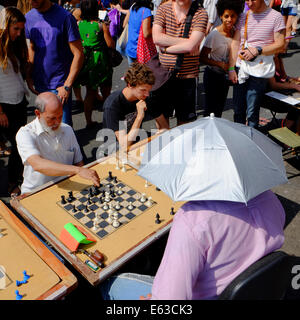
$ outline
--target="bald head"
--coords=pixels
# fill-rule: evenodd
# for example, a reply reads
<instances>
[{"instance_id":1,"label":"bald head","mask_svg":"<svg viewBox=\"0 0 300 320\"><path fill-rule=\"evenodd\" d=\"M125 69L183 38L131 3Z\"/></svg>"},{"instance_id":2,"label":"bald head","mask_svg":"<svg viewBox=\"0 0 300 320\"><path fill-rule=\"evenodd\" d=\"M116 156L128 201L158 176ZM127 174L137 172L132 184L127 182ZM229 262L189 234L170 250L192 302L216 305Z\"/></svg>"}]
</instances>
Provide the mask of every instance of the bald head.
<instances>
[{"instance_id":1,"label":"bald head","mask_svg":"<svg viewBox=\"0 0 300 320\"><path fill-rule=\"evenodd\" d=\"M35 113L39 120L46 124L49 127L53 130L54 130L58 129L62 120L63 111L63 107L61 102L57 96L53 93L49 92L43 92L37 96L35 103L36 107Z\"/></svg>"}]
</instances>

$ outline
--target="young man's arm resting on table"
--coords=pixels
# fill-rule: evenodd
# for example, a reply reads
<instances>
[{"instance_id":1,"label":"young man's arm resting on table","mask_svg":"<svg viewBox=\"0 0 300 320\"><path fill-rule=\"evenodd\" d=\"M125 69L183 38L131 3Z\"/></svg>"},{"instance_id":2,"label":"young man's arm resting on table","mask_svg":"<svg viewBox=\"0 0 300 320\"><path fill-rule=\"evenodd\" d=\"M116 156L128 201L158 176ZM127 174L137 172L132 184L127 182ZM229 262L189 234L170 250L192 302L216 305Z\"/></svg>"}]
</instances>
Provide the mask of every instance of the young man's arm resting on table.
<instances>
[{"instance_id":1,"label":"young man's arm resting on table","mask_svg":"<svg viewBox=\"0 0 300 320\"><path fill-rule=\"evenodd\" d=\"M31 165L34 170L48 176L58 176L73 175L77 174L81 177L92 181L94 185L99 186L100 180L96 171L92 169L83 168L84 163L81 161L73 165L69 165L55 162L44 158L38 155L32 155L25 161L30 165Z\"/></svg>"}]
</instances>

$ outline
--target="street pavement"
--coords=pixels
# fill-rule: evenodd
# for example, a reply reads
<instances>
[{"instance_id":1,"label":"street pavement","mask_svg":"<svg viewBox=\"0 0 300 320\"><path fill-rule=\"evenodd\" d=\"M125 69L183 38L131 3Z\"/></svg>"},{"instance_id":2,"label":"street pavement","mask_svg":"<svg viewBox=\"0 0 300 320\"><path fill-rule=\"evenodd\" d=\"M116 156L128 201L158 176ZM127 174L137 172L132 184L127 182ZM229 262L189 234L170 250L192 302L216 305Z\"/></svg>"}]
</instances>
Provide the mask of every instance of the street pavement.
<instances>
[{"instance_id":1,"label":"street pavement","mask_svg":"<svg viewBox=\"0 0 300 320\"><path fill-rule=\"evenodd\" d=\"M295 255L300 257L300 235L299 237L300 226L300 160L296 161L295 154L284 155L284 162L288 179L288 183L278 186L273 189L284 207L286 214L286 221L284 230L285 240L282 250L289 254ZM101 142L95 140L97 133L102 127L102 117L103 113L99 110L93 111L93 120L98 122L98 126L90 130L85 130L85 122L83 110L77 110L73 109L73 127L84 154L86 164L96 159L96 152ZM283 58L286 71L289 76L300 76L300 36L298 36L291 41L287 55ZM6 194L7 182L7 172L6 168L7 162L7 158L0 158L0 199L9 206L9 199ZM127 61L125 58L121 65L114 69L113 84L112 91L120 90L126 85L121 79L128 67ZM198 117L202 117L203 99L204 98L202 81L204 66L200 66L200 71L198 89ZM270 111L261 106L260 117L267 120L267 124L261 130L265 132L270 129L275 128L277 124L272 119ZM223 117L229 120L233 121L232 90L231 86L229 93ZM31 95L29 100L28 111L28 122L34 118L33 108L35 96ZM155 128L154 121L148 121L142 125L146 129ZM91 289L85 282L81 280L80 287L77 292L79 292L82 286L84 290ZM278 114L277 119L283 119L286 114ZM172 127L176 124L175 119L171 119L170 123ZM81 277L72 269L71 269L77 277ZM82 90L83 97L86 93Z\"/></svg>"}]
</instances>

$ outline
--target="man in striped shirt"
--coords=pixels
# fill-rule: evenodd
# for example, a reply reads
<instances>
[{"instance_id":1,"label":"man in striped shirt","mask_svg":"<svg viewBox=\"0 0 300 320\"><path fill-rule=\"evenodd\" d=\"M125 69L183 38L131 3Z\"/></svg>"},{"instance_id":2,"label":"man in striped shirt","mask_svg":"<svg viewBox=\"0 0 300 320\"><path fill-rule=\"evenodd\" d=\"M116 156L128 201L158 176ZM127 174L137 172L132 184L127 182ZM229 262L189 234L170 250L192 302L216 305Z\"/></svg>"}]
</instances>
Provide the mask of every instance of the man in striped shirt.
<instances>
[{"instance_id":1,"label":"man in striped shirt","mask_svg":"<svg viewBox=\"0 0 300 320\"><path fill-rule=\"evenodd\" d=\"M161 64L169 70L173 70L175 66L178 54L184 53L183 63L175 79L170 80L165 87L161 98L162 105L164 105L164 113L167 119L175 111L178 124L185 123L196 119L196 112L195 108L196 102L196 81L199 71L199 47L205 35L208 17L206 12L203 8L199 7L193 17L188 39L183 37L186 18L193 0L172 0L161 4L158 8L155 17L152 34L154 42L160 49L159 57Z\"/></svg>"},{"instance_id":2,"label":"man in striped shirt","mask_svg":"<svg viewBox=\"0 0 300 320\"><path fill-rule=\"evenodd\" d=\"M282 15L278 12L268 7L263 0L245 0L249 8L249 13L247 21L247 36L245 40L246 12L241 15L236 27L236 31L232 42L229 60L229 80L236 84L233 90L234 114L234 121L245 124L247 119L249 126L257 128L259 123L259 104L261 99L265 92L268 79L251 76L243 83L238 83L238 75L241 59L251 61L260 55L270 56L283 50L285 42L285 25ZM237 69L234 68L236 65Z\"/></svg>"}]
</instances>

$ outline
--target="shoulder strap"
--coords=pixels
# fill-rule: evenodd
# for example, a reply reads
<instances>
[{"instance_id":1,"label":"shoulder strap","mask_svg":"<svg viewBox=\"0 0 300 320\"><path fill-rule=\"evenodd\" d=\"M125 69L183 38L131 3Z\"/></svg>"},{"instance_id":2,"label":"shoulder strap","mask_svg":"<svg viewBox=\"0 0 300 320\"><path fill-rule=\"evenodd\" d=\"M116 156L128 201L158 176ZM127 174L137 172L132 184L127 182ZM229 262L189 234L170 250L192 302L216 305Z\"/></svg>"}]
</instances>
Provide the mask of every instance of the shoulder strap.
<instances>
[{"instance_id":1,"label":"shoulder strap","mask_svg":"<svg viewBox=\"0 0 300 320\"><path fill-rule=\"evenodd\" d=\"M201 0L194 0L191 5L186 18L184 31L183 38L188 38L189 33L192 21L194 15L198 9L198 8L202 7L202 5ZM174 75L176 75L179 71L183 62L184 56L184 54L178 54L176 62L174 69Z\"/></svg>"}]
</instances>

